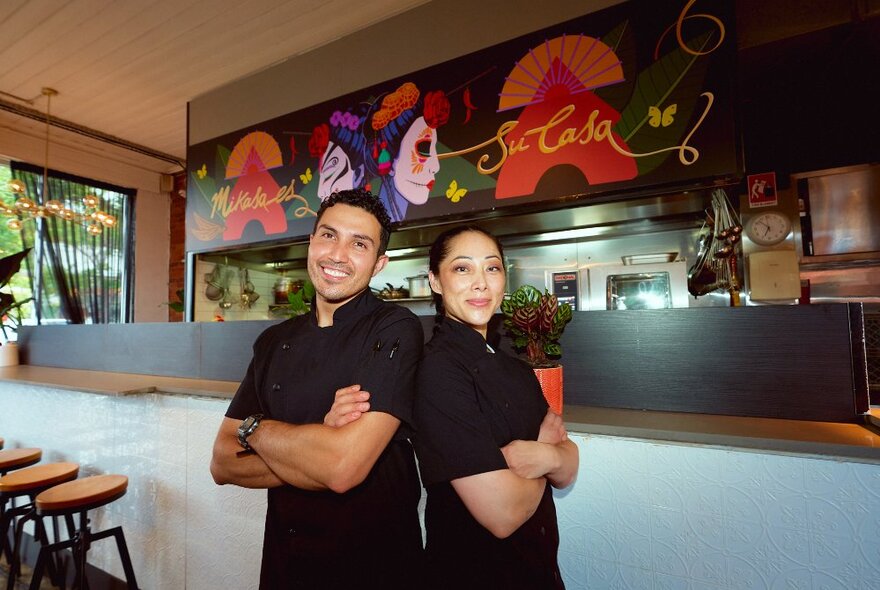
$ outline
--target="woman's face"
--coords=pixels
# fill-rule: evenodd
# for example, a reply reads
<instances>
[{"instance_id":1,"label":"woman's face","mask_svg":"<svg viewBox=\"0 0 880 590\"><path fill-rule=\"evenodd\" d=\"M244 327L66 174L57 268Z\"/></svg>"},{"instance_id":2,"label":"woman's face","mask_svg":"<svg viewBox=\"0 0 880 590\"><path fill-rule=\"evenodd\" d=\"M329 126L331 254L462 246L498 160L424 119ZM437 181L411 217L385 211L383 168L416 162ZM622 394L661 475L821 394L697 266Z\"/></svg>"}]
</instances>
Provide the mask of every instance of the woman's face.
<instances>
[{"instance_id":1,"label":"woman's face","mask_svg":"<svg viewBox=\"0 0 880 590\"><path fill-rule=\"evenodd\" d=\"M504 294L505 282L505 271L500 253L493 240L480 232L467 231L456 236L450 241L448 255L439 263L439 274L429 273L431 289L442 296L446 316L469 326L481 333L485 338L488 323L500 305Z\"/></svg>"},{"instance_id":2,"label":"woman's face","mask_svg":"<svg viewBox=\"0 0 880 590\"><path fill-rule=\"evenodd\" d=\"M361 167L357 169L353 168L349 157L342 147L330 141L319 166L319 174L317 194L322 201L336 191L353 189L359 183L363 175Z\"/></svg>"},{"instance_id":3,"label":"woman's face","mask_svg":"<svg viewBox=\"0 0 880 590\"><path fill-rule=\"evenodd\" d=\"M393 181L398 192L411 203L419 205L425 203L434 184L435 176L439 169L439 161L436 148L437 140L437 134L436 130L428 126L423 117L419 117L412 124L402 138L398 155L392 167Z\"/></svg>"}]
</instances>

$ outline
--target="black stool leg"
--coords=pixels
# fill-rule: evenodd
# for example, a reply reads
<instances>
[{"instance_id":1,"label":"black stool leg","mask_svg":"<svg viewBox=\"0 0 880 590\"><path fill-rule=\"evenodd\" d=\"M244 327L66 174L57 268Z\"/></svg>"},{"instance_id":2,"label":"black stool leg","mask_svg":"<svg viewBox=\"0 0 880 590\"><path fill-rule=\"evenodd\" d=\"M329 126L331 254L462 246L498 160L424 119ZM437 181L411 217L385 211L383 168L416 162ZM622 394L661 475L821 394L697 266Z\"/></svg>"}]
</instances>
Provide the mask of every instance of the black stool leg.
<instances>
[{"instance_id":1,"label":"black stool leg","mask_svg":"<svg viewBox=\"0 0 880 590\"><path fill-rule=\"evenodd\" d=\"M44 528L47 542L41 546L29 590L38 590L46 567L52 567L51 561L53 552L68 548L72 550L74 563L76 571L72 590L87 590L89 585L86 573L87 562L86 558L88 550L93 542L112 536L115 538L126 578L126 583L128 590L138 590L134 571L122 528L118 526L92 534L89 525L89 520L86 512L80 512L80 529L72 528L73 519L70 514L65 514L68 526L68 530L72 532L69 539L64 541L57 541L58 533L56 528L56 543L48 544L48 535Z\"/></svg>"},{"instance_id":2,"label":"black stool leg","mask_svg":"<svg viewBox=\"0 0 880 590\"><path fill-rule=\"evenodd\" d=\"M37 516L31 504L27 506L18 507L21 509L30 507L20 518L14 527L13 559L10 565L7 581L7 590L14 590L15 580L21 573L21 560L20 555L24 525L29 520L33 520L35 524L35 537L42 548L51 544L48 533L41 519ZM45 566L48 570L48 574L52 584L64 590L65 582L62 570L52 555L48 555ZM59 537L56 530L56 543Z\"/></svg>"},{"instance_id":3,"label":"black stool leg","mask_svg":"<svg viewBox=\"0 0 880 590\"><path fill-rule=\"evenodd\" d=\"M86 571L86 557L91 542L89 524L89 520L85 511L80 513L80 528L75 537L73 549L76 575L72 589L84 590L88 587L88 583Z\"/></svg>"},{"instance_id":4,"label":"black stool leg","mask_svg":"<svg viewBox=\"0 0 880 590\"><path fill-rule=\"evenodd\" d=\"M133 567L123 532L120 526L114 529L114 534L125 574L128 590L138 590Z\"/></svg>"}]
</instances>

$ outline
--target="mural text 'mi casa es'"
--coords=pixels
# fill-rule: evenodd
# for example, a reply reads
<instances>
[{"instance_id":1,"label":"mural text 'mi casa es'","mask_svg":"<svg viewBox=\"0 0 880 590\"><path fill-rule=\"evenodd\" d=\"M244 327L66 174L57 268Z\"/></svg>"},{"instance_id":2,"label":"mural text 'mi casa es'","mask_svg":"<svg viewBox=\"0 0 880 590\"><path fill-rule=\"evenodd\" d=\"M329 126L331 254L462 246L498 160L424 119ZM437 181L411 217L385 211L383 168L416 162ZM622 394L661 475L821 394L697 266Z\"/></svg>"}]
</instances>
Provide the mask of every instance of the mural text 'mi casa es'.
<instances>
[{"instance_id":1,"label":"mural text 'mi casa es'","mask_svg":"<svg viewBox=\"0 0 880 590\"><path fill-rule=\"evenodd\" d=\"M587 199L601 195L626 195L654 187L693 186L741 174L731 100L734 42L730 29L733 2L721 0L679 2L628 2L443 63L195 145L188 149L187 251L207 251L233 245L305 236L310 232L321 200L337 189L367 187L385 203L394 221L408 224L435 218L538 202L557 207L562 197Z\"/></svg>"}]
</instances>

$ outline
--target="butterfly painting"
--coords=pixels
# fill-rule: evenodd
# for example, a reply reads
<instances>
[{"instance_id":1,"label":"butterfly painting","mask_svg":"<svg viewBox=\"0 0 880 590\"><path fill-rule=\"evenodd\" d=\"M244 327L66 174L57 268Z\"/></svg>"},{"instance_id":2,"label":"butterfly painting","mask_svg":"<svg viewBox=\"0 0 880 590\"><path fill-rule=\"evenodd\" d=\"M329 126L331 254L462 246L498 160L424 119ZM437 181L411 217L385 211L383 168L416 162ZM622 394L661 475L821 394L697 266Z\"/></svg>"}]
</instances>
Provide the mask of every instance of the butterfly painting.
<instances>
[{"instance_id":1,"label":"butterfly painting","mask_svg":"<svg viewBox=\"0 0 880 590\"><path fill-rule=\"evenodd\" d=\"M313 176L312 172L310 168L307 168L304 173L300 174L299 176L301 181L303 185L307 184L312 180Z\"/></svg>"},{"instance_id":2,"label":"butterfly painting","mask_svg":"<svg viewBox=\"0 0 880 590\"><path fill-rule=\"evenodd\" d=\"M196 173L199 179L203 179L206 177L207 173L206 164L203 164L201 168L196 171Z\"/></svg>"},{"instance_id":3,"label":"butterfly painting","mask_svg":"<svg viewBox=\"0 0 880 590\"><path fill-rule=\"evenodd\" d=\"M457 181L453 179L450 184L446 192L446 197L454 203L458 203L467 193L468 189L461 187L459 187Z\"/></svg>"},{"instance_id":4,"label":"butterfly painting","mask_svg":"<svg viewBox=\"0 0 880 590\"><path fill-rule=\"evenodd\" d=\"M648 110L648 121L649 125L655 128L661 127L667 127L673 123L675 115L677 111L677 104L673 103L661 112L659 108L655 106L650 106Z\"/></svg>"}]
</instances>

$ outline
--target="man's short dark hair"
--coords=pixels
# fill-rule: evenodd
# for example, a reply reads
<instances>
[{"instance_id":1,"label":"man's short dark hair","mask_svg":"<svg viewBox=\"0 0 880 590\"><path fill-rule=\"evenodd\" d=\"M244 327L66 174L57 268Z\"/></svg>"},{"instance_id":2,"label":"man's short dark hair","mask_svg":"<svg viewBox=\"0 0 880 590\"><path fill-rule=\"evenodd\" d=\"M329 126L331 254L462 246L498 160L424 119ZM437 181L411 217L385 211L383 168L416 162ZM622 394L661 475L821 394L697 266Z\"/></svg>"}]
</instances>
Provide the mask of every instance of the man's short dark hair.
<instances>
[{"instance_id":1,"label":"man's short dark hair","mask_svg":"<svg viewBox=\"0 0 880 590\"><path fill-rule=\"evenodd\" d=\"M382 202L368 190L358 188L358 189L341 190L333 193L323 201L318 211L312 234L316 230L325 211L329 208L340 203L359 208L373 215L381 227L378 255L383 255L387 248L392 228L392 222Z\"/></svg>"}]
</instances>

